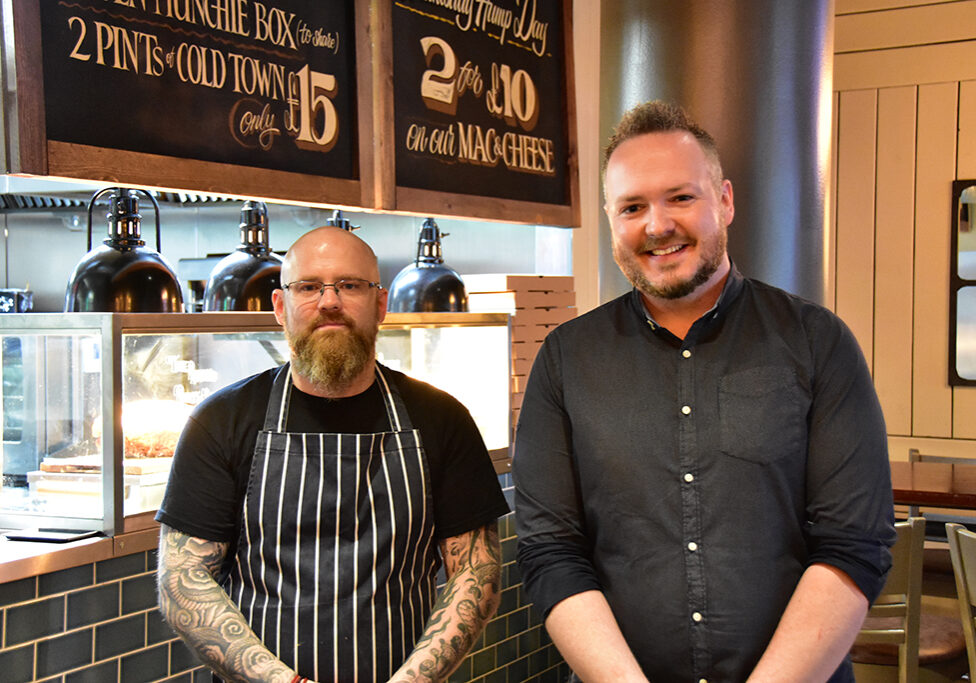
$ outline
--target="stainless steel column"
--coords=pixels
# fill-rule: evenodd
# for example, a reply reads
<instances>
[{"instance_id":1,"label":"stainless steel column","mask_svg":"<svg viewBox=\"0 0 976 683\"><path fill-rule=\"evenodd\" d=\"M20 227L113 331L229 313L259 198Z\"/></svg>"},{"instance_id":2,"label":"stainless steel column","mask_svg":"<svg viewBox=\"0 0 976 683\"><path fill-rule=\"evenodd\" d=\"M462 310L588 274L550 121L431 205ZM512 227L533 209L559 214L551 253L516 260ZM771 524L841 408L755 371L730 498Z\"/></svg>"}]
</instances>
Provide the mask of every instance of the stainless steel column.
<instances>
[{"instance_id":1,"label":"stainless steel column","mask_svg":"<svg viewBox=\"0 0 976 683\"><path fill-rule=\"evenodd\" d=\"M631 106L653 98L681 103L717 140L726 175L733 183L736 215L729 232L729 251L740 271L818 302L824 302L825 191L828 173L834 0L603 0L601 12L601 137L605 141L617 119ZM613 263L605 216L601 224L608 238L601 241L601 301L630 288Z\"/></svg>"}]
</instances>

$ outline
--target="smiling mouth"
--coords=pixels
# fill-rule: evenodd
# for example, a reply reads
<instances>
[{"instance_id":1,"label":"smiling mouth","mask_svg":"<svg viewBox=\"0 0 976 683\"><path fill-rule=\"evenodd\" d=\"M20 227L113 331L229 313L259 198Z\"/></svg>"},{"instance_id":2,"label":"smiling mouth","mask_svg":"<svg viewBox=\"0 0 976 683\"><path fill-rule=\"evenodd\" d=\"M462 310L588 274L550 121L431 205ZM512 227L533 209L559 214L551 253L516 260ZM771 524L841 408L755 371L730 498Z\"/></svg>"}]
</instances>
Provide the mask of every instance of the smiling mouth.
<instances>
[{"instance_id":1,"label":"smiling mouth","mask_svg":"<svg viewBox=\"0 0 976 683\"><path fill-rule=\"evenodd\" d=\"M654 256L664 256L672 254L684 249L686 245L673 245L668 247L656 249L649 250L649 253Z\"/></svg>"}]
</instances>

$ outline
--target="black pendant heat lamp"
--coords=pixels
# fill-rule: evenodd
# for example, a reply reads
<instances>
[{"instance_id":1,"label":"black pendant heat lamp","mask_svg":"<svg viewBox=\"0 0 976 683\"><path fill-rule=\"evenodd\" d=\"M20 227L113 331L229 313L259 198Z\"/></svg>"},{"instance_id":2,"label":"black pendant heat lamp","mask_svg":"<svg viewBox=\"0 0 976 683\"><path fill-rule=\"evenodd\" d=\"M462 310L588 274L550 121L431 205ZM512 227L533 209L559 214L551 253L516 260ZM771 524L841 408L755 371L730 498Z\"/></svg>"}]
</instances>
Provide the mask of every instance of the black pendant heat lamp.
<instances>
[{"instance_id":1,"label":"black pendant heat lamp","mask_svg":"<svg viewBox=\"0 0 976 683\"><path fill-rule=\"evenodd\" d=\"M343 212L339 209L334 210L332 215L326 222L327 225L336 227L340 227L345 230L350 232L358 229L362 226L354 226L348 219L343 216Z\"/></svg>"},{"instance_id":2,"label":"black pendant heat lamp","mask_svg":"<svg viewBox=\"0 0 976 683\"><path fill-rule=\"evenodd\" d=\"M400 271L391 284L388 302L388 312L463 312L468 310L467 296L464 284L458 273L443 263L441 241L449 233L441 233L433 218L426 218L421 229L415 262Z\"/></svg>"},{"instance_id":3,"label":"black pendant heat lamp","mask_svg":"<svg viewBox=\"0 0 976 683\"><path fill-rule=\"evenodd\" d=\"M182 291L175 273L162 256L158 204L152 194L144 190L124 188L106 188L92 195L88 208L88 252L77 265L68 283L65 304L65 312L181 312L183 308ZM106 192L111 192L108 231L108 238L100 245L92 250L92 213L96 200ZM141 237L141 220L137 192L142 192L152 201L155 211L156 233L156 250L146 246Z\"/></svg>"},{"instance_id":4,"label":"black pendant heat lamp","mask_svg":"<svg viewBox=\"0 0 976 683\"><path fill-rule=\"evenodd\" d=\"M273 311L272 292L279 287L282 258L270 250L268 228L269 223L266 203L258 201L246 201L241 211L240 232L240 244L235 251L221 259L212 270L203 296L203 307L205 311Z\"/></svg>"}]
</instances>

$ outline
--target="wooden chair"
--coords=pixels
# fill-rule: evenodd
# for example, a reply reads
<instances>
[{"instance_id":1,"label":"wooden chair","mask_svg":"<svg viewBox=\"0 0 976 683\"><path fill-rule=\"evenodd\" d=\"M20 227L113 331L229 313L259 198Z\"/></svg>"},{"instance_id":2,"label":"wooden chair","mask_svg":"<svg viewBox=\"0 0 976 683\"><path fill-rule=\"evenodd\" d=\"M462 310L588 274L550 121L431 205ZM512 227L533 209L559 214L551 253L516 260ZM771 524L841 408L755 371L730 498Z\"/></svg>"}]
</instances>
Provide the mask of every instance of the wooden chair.
<instances>
[{"instance_id":1,"label":"wooden chair","mask_svg":"<svg viewBox=\"0 0 976 683\"><path fill-rule=\"evenodd\" d=\"M923 518L912 517L895 525L898 538L892 549L892 567L881 593L870 610L851 650L851 657L858 683L896 680L902 683L957 681L966 670L965 645L958 619L944 615L924 612L922 608L922 574L925 522Z\"/></svg>"},{"instance_id":2,"label":"wooden chair","mask_svg":"<svg viewBox=\"0 0 976 683\"><path fill-rule=\"evenodd\" d=\"M950 523L945 526L950 549L950 553L957 589L958 602L966 646L970 672L976 672L976 628L974 628L974 606L976 606L976 534L958 524Z\"/></svg>"},{"instance_id":3,"label":"wooden chair","mask_svg":"<svg viewBox=\"0 0 976 683\"><path fill-rule=\"evenodd\" d=\"M918 681L919 643L921 604L922 554L925 524L924 519L913 517L904 522L896 523L897 540L892 549L892 566L881 593L870 609L851 651L851 658L858 672L858 665L888 665L892 663L890 647L882 648L874 647L879 644L897 646L898 679L900 683L914 683Z\"/></svg>"}]
</instances>

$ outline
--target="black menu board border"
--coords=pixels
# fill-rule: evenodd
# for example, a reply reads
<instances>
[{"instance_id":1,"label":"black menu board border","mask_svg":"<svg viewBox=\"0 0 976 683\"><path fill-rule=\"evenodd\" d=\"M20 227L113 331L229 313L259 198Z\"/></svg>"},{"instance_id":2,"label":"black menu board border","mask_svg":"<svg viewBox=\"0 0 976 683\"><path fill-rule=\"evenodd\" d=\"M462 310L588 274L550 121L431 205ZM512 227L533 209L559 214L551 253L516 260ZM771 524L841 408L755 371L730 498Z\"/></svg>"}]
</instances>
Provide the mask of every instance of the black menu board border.
<instances>
[{"instance_id":1,"label":"black menu board border","mask_svg":"<svg viewBox=\"0 0 976 683\"><path fill-rule=\"evenodd\" d=\"M512 222L572 227L580 225L579 189L573 51L573 0L549 0L560 14L559 50L545 55L550 65L556 63L557 77L535 85L537 98L548 97L543 104L547 135L533 129L537 121L519 121L521 127L506 127L505 123L473 123L454 114L475 100L482 109L487 102L487 91L499 82L498 63L510 61L512 52L525 51L532 39L523 34L521 47L512 48L512 26L490 25L489 12L497 12L499 21L511 20L501 3L427 1L429 7L415 1L375 0L379 8L373 15L379 53L373 55L377 69L377 126L377 178L377 207L412 213L476 218ZM433 158L438 153L446 163L428 162L405 150L404 128L417 120L416 130L453 137L455 157L462 130L488 131L486 135L506 136L523 146L524 168L513 171L495 154L494 165L451 161L432 137L424 139ZM427 38L427 62L422 79L403 65L417 62L420 49L412 38L405 42L403 26L395 26L394 11L404 16L429 14L433 20L428 22L432 38ZM442 87L447 113L432 113L430 104L421 104L421 80L436 99L438 86L436 73L443 64L445 51L455 60L456 78ZM509 84L532 79L531 66L522 69L502 63ZM446 20L442 7L473 7L470 17L458 17L453 26ZM473 19L481 28L467 24L467 43L458 45L457 24ZM537 0L521 0L513 6L523 12L522 19L536 7ZM411 80L406 85L396 82L398 66ZM412 54L396 54L397 43L410 50ZM456 45L440 37L437 33L450 34ZM465 187L478 189L467 194Z\"/></svg>"}]
</instances>

